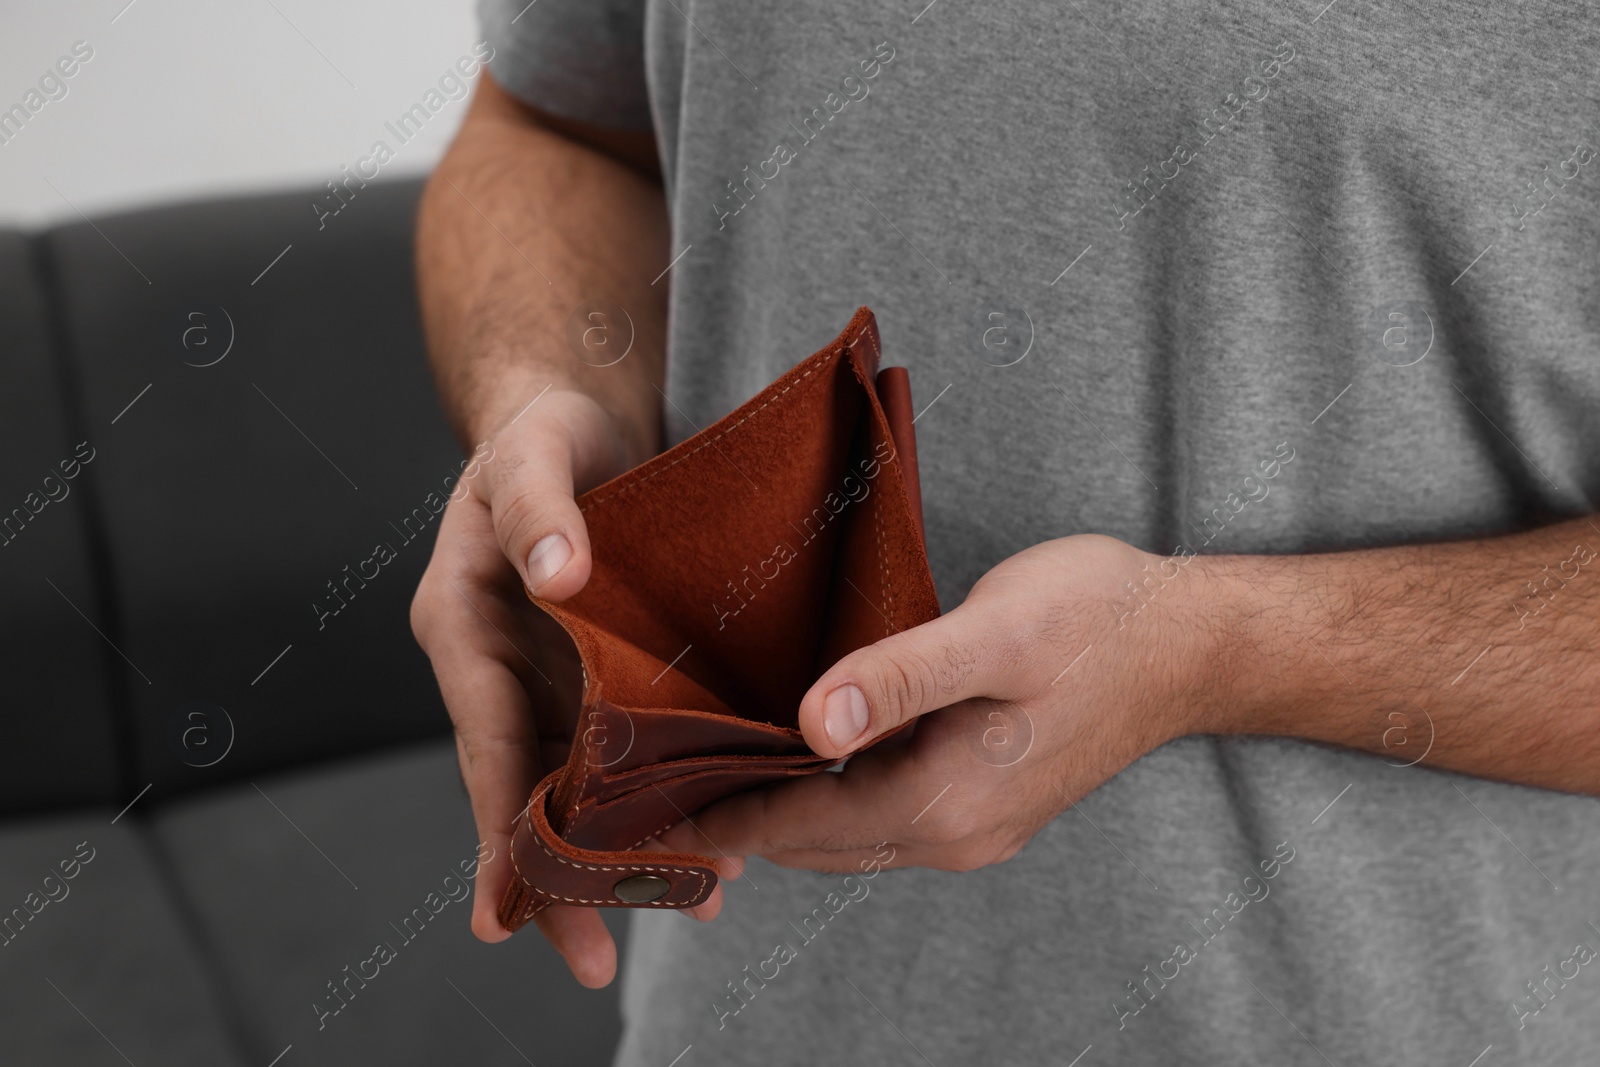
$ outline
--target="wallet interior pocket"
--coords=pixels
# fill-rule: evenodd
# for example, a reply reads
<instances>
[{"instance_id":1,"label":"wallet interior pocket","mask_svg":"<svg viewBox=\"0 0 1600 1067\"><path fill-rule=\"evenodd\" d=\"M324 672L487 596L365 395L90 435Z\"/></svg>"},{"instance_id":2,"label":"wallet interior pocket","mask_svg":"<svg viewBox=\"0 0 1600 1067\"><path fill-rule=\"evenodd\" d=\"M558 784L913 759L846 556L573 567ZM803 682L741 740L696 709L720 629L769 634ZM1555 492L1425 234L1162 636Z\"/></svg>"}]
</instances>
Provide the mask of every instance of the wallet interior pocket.
<instances>
[{"instance_id":1,"label":"wallet interior pocket","mask_svg":"<svg viewBox=\"0 0 1600 1067\"><path fill-rule=\"evenodd\" d=\"M562 605L540 603L573 635L591 683L618 709L679 708L794 729L800 699L822 671L844 653L897 631L906 605L897 603L886 546L920 536L910 512L895 442L888 423L867 398L874 385L861 363L824 351L791 371L792 380L762 406L709 428L691 452L665 455L580 501L593 545L594 567L584 592Z\"/></svg>"},{"instance_id":2,"label":"wallet interior pocket","mask_svg":"<svg viewBox=\"0 0 1600 1067\"><path fill-rule=\"evenodd\" d=\"M656 767L645 767L599 787L595 793L566 817L564 835L568 841L580 847L612 847L620 835L632 839L631 848L715 800L751 786L768 784L784 778L808 775L834 761L808 753L783 757L729 756L686 760Z\"/></svg>"}]
</instances>

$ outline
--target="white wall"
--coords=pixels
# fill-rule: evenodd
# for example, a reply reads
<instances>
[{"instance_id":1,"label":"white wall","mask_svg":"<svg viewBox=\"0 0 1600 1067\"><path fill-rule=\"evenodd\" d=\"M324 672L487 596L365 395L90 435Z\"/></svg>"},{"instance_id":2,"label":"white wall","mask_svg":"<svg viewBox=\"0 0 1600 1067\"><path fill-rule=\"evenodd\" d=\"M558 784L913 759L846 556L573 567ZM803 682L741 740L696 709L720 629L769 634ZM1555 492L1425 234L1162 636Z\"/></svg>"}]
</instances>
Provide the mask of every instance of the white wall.
<instances>
[{"instance_id":1,"label":"white wall","mask_svg":"<svg viewBox=\"0 0 1600 1067\"><path fill-rule=\"evenodd\" d=\"M89 214L161 201L322 183L365 154L377 138L397 143L383 128L422 97L479 38L471 0L133 0L12 0L0 7L0 112L18 103L77 41L88 41L94 56L65 82L66 96L47 101L0 150L0 226L34 226L77 216L73 206ZM382 171L385 177L423 172L437 160L465 110L465 100L449 101Z\"/></svg>"}]
</instances>

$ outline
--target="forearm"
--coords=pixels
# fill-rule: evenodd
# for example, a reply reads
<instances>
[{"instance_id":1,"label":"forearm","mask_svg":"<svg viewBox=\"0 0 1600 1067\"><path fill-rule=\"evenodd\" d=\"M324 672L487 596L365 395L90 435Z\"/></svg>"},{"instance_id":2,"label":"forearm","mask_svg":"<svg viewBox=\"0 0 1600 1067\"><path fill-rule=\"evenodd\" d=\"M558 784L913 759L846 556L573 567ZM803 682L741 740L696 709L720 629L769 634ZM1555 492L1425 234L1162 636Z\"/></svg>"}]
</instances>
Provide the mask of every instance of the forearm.
<instances>
[{"instance_id":1,"label":"forearm","mask_svg":"<svg viewBox=\"0 0 1600 1067\"><path fill-rule=\"evenodd\" d=\"M1220 700L1213 701L1218 731L1294 736L1381 753L1392 762L1425 764L1490 778L1576 792L1600 793L1600 532L1585 518L1502 538L1315 555L1197 559L1205 603L1195 621L1224 618Z\"/></svg>"},{"instance_id":2,"label":"forearm","mask_svg":"<svg viewBox=\"0 0 1600 1067\"><path fill-rule=\"evenodd\" d=\"M625 439L629 463L641 462L658 448L666 283L651 284L667 262L668 227L661 185L645 173L642 145L649 135L601 135L612 151L592 147L521 105L485 76L462 130L425 188L418 219L417 270L424 329L439 391L457 435L469 450L504 425L547 386L584 393L603 407ZM581 307L604 304L625 308L625 321L600 320L608 343L619 352L632 340L625 358L611 366L608 349L582 359L568 326Z\"/></svg>"}]
</instances>

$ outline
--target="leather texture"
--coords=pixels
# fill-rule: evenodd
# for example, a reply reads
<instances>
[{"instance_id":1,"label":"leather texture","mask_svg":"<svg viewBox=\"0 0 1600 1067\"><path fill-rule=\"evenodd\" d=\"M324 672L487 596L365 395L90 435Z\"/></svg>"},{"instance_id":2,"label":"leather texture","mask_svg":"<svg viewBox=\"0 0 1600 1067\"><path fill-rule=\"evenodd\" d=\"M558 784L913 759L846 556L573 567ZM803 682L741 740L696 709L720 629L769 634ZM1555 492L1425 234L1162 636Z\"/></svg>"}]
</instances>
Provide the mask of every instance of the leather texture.
<instances>
[{"instance_id":1,"label":"leather texture","mask_svg":"<svg viewBox=\"0 0 1600 1067\"><path fill-rule=\"evenodd\" d=\"M881 347L874 316L861 307L839 337L722 420L630 472L579 497L593 550L593 571L584 591L559 606L531 598L572 636L583 665L582 705L567 763L540 782L514 828L511 855L516 876L499 909L502 924L515 930L551 903L604 907L686 908L705 901L718 879L708 856L637 851L641 844L712 802L742 790L825 770L840 762L812 753L796 726L799 701L822 672L849 652L937 617L939 609L923 542L909 378L901 366L879 371Z\"/></svg>"}]
</instances>

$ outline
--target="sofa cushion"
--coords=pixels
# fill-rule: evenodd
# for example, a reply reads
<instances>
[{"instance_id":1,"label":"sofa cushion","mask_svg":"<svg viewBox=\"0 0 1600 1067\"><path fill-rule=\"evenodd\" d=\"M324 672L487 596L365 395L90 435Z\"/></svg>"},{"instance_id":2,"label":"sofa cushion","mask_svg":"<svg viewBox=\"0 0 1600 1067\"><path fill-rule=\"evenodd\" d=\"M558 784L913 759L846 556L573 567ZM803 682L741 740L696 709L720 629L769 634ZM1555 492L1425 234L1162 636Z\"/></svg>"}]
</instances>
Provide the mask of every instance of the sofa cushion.
<instances>
[{"instance_id":1,"label":"sofa cushion","mask_svg":"<svg viewBox=\"0 0 1600 1067\"><path fill-rule=\"evenodd\" d=\"M0 1001L0 1056L6 1063L69 1064L94 1067L131 1063L230 1067L243 1064L224 1002L217 996L193 928L172 894L161 862L137 820L107 809L65 816L34 818L0 825L0 966L6 994Z\"/></svg>"},{"instance_id":2,"label":"sofa cushion","mask_svg":"<svg viewBox=\"0 0 1600 1067\"><path fill-rule=\"evenodd\" d=\"M474 1063L607 1064L619 1030L614 992L581 989L539 933L532 928L496 946L472 938L462 867L477 858L473 826L452 743L427 744L171 802L153 814L156 829L219 965L245 1016L251 1061L265 1064L291 1043L293 1065ZM606 914L620 938L621 914Z\"/></svg>"},{"instance_id":3,"label":"sofa cushion","mask_svg":"<svg viewBox=\"0 0 1600 1067\"><path fill-rule=\"evenodd\" d=\"M119 655L96 630L117 630L92 566L90 490L98 449L107 443L100 433L86 431L72 414L53 352L53 331L60 326L35 270L35 245L17 233L0 233L0 353L4 354L6 387L0 390L0 605L0 678L5 678L6 743L0 746L0 815L74 804L125 802L126 783L118 778L111 683L124 667Z\"/></svg>"},{"instance_id":4,"label":"sofa cushion","mask_svg":"<svg viewBox=\"0 0 1600 1067\"><path fill-rule=\"evenodd\" d=\"M118 642L132 664L117 663L133 713L135 788L154 782L151 798L274 768L443 733L448 727L428 665L409 634L407 604L430 551L445 478L458 470L459 452L439 414L421 343L414 296L411 237L418 182L369 185L319 230L311 191L161 207L62 227L43 238L65 311L67 352L83 395L84 424L99 450L95 461L121 626ZM374 564L375 548L387 544L394 559Z\"/></svg>"}]
</instances>

